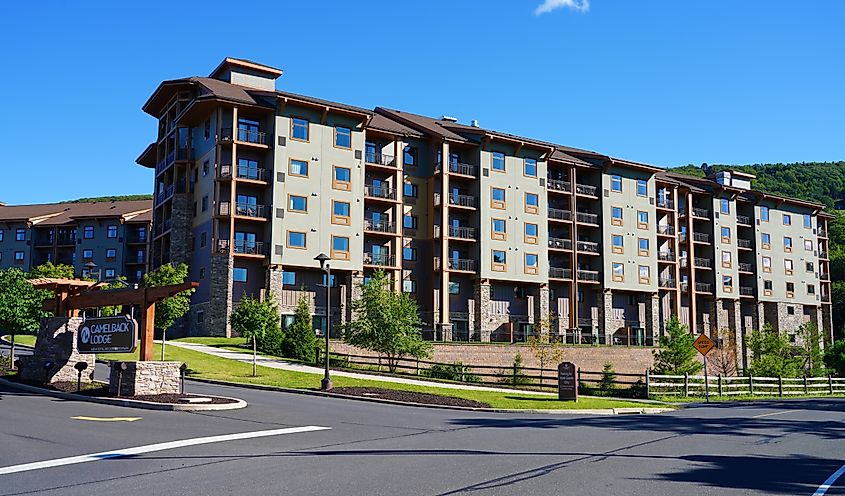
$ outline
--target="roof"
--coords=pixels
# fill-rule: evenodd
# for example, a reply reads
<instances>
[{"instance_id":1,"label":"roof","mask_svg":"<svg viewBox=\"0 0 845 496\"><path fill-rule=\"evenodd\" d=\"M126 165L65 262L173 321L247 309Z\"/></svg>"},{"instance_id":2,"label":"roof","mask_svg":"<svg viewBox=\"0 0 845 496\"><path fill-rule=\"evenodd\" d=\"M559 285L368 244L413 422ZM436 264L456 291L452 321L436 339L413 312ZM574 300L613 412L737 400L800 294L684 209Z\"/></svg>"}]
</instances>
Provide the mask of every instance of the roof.
<instances>
[{"instance_id":1,"label":"roof","mask_svg":"<svg viewBox=\"0 0 845 496\"><path fill-rule=\"evenodd\" d=\"M0 207L0 222L29 222L39 225L63 225L87 218L120 218L124 221L128 220L141 221L145 219L151 220L152 200L133 200L131 201L118 201L83 203L67 203L41 204L9 206Z\"/></svg>"},{"instance_id":2,"label":"roof","mask_svg":"<svg viewBox=\"0 0 845 496\"><path fill-rule=\"evenodd\" d=\"M219 74L225 68L229 66L236 66L253 70L258 72L262 72L277 78L283 74L283 70L253 61L246 59L226 57L209 76L213 77Z\"/></svg>"},{"instance_id":3,"label":"roof","mask_svg":"<svg viewBox=\"0 0 845 496\"><path fill-rule=\"evenodd\" d=\"M331 107L335 109L343 110L349 112L371 116L373 111L360 107L317 98L289 92L277 90L276 93L279 97L296 100L318 106L325 107Z\"/></svg>"},{"instance_id":4,"label":"roof","mask_svg":"<svg viewBox=\"0 0 845 496\"><path fill-rule=\"evenodd\" d=\"M410 127L404 125L399 122L388 118L380 114L374 114L366 128L404 136L423 137L424 135L420 132Z\"/></svg>"},{"instance_id":5,"label":"roof","mask_svg":"<svg viewBox=\"0 0 845 496\"><path fill-rule=\"evenodd\" d=\"M376 107L375 112L383 115L390 119L396 120L403 124L420 130L426 134L457 142L465 142L469 141L465 137L450 130L443 126L443 123L449 122L428 117L392 109L380 107Z\"/></svg>"},{"instance_id":6,"label":"roof","mask_svg":"<svg viewBox=\"0 0 845 496\"><path fill-rule=\"evenodd\" d=\"M88 288L98 284L94 281L88 281L76 279L52 278L36 278L28 280L34 287L44 289L52 289L54 290L60 288L69 289Z\"/></svg>"}]
</instances>

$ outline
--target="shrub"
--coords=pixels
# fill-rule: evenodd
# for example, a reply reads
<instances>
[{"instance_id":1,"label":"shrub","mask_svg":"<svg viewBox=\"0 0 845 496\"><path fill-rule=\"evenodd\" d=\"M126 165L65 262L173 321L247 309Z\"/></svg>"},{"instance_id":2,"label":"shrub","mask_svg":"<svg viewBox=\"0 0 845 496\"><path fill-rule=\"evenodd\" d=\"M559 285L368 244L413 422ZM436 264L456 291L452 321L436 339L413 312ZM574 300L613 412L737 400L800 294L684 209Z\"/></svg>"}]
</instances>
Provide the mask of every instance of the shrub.
<instances>
[{"instance_id":1,"label":"shrub","mask_svg":"<svg viewBox=\"0 0 845 496\"><path fill-rule=\"evenodd\" d=\"M845 376L845 339L841 339L837 341L830 347L825 350L824 359L826 366L834 371L838 376Z\"/></svg>"},{"instance_id":2,"label":"shrub","mask_svg":"<svg viewBox=\"0 0 845 496\"><path fill-rule=\"evenodd\" d=\"M519 352L514 357L512 366L508 369L503 370L499 375L499 383L509 384L513 386L526 385L531 384L531 380L524 372L523 358Z\"/></svg>"},{"instance_id":3,"label":"shrub","mask_svg":"<svg viewBox=\"0 0 845 496\"><path fill-rule=\"evenodd\" d=\"M284 356L306 362L311 362L314 358L316 342L316 335L313 328L311 315L307 300L303 295L299 301L296 309L293 323L285 330L285 334L282 341L282 352Z\"/></svg>"},{"instance_id":4,"label":"shrub","mask_svg":"<svg viewBox=\"0 0 845 496\"><path fill-rule=\"evenodd\" d=\"M423 375L433 378L454 381L479 383L481 378L471 373L471 368L461 362L455 362L451 364L434 364L427 370L423 371Z\"/></svg>"}]
</instances>

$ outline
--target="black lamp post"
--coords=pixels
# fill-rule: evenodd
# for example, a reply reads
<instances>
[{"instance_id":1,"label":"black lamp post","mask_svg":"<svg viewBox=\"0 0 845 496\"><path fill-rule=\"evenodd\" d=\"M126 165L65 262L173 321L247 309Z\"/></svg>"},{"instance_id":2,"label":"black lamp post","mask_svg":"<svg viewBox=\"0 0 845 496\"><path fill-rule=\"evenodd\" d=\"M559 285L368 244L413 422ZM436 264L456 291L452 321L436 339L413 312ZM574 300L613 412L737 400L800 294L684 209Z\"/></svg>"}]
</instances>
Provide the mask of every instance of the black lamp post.
<instances>
[{"instance_id":1,"label":"black lamp post","mask_svg":"<svg viewBox=\"0 0 845 496\"><path fill-rule=\"evenodd\" d=\"M325 271L326 277L325 285L326 289L326 320L325 341L325 375L321 382L321 389L325 391L332 389L332 382L330 377L329 360L329 334L331 326L330 310L331 302L330 294L331 278L330 265L326 262L331 259L323 253L321 253L313 259L319 261L321 270Z\"/></svg>"}]
</instances>

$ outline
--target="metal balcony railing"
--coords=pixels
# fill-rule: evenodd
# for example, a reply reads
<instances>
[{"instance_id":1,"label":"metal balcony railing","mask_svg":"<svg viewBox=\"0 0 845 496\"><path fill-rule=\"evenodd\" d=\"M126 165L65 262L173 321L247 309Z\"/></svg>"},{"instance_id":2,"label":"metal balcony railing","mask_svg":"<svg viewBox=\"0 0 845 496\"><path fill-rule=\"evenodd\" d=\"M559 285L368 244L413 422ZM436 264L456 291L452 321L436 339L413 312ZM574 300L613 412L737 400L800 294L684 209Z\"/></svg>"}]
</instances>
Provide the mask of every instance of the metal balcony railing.
<instances>
[{"instance_id":1,"label":"metal balcony railing","mask_svg":"<svg viewBox=\"0 0 845 496\"><path fill-rule=\"evenodd\" d=\"M818 237L827 238L828 236L828 231L825 229L819 228L817 232Z\"/></svg>"},{"instance_id":2,"label":"metal balcony railing","mask_svg":"<svg viewBox=\"0 0 845 496\"><path fill-rule=\"evenodd\" d=\"M381 185L367 184L365 187L365 196L375 198L394 200L396 199L396 190L390 187L385 185Z\"/></svg>"},{"instance_id":3,"label":"metal balcony railing","mask_svg":"<svg viewBox=\"0 0 845 496\"><path fill-rule=\"evenodd\" d=\"M65 236L59 235L56 240L56 245L61 246L73 245L76 243L75 236ZM146 233L143 237L136 236L128 240L128 243L146 243L147 235L146 237Z\"/></svg>"},{"instance_id":4,"label":"metal balcony railing","mask_svg":"<svg viewBox=\"0 0 845 496\"><path fill-rule=\"evenodd\" d=\"M477 175L477 167L474 165L457 162L450 162L448 170L451 173L459 174L476 177Z\"/></svg>"},{"instance_id":5,"label":"metal balcony railing","mask_svg":"<svg viewBox=\"0 0 845 496\"><path fill-rule=\"evenodd\" d=\"M448 235L454 238L476 240L477 238L477 234L476 229L472 227L456 226L449 226Z\"/></svg>"},{"instance_id":6,"label":"metal balcony railing","mask_svg":"<svg viewBox=\"0 0 845 496\"><path fill-rule=\"evenodd\" d=\"M571 211L567 210L553 208L549 207L548 210L548 216L550 219L565 220L571 220Z\"/></svg>"},{"instance_id":7,"label":"metal balcony railing","mask_svg":"<svg viewBox=\"0 0 845 496\"><path fill-rule=\"evenodd\" d=\"M741 272L752 272L753 270L753 265L749 263L744 263L740 262L739 264L738 262L738 270Z\"/></svg>"},{"instance_id":8,"label":"metal balcony railing","mask_svg":"<svg viewBox=\"0 0 845 496\"><path fill-rule=\"evenodd\" d=\"M572 249L572 243L570 239L558 238L548 238L548 244L549 248L557 249L570 250Z\"/></svg>"},{"instance_id":9,"label":"metal balcony railing","mask_svg":"<svg viewBox=\"0 0 845 496\"><path fill-rule=\"evenodd\" d=\"M752 296L754 295L754 291L753 287L744 286L740 286L739 289L739 294L742 296Z\"/></svg>"},{"instance_id":10,"label":"metal balcony railing","mask_svg":"<svg viewBox=\"0 0 845 496\"><path fill-rule=\"evenodd\" d=\"M831 301L830 295L828 294L825 294L821 295L821 301L826 303L830 303Z\"/></svg>"},{"instance_id":11,"label":"metal balcony railing","mask_svg":"<svg viewBox=\"0 0 845 496\"><path fill-rule=\"evenodd\" d=\"M751 225L751 221L750 217L742 215L738 215L736 216L737 220L737 223L740 224L747 225Z\"/></svg>"},{"instance_id":12,"label":"metal balcony railing","mask_svg":"<svg viewBox=\"0 0 845 496\"><path fill-rule=\"evenodd\" d=\"M258 241L253 241L239 240L235 239L234 242L234 253L238 254L259 255L265 255L265 243Z\"/></svg>"},{"instance_id":13,"label":"metal balcony railing","mask_svg":"<svg viewBox=\"0 0 845 496\"><path fill-rule=\"evenodd\" d=\"M822 259L828 259L828 252L826 251L819 251L819 258Z\"/></svg>"},{"instance_id":14,"label":"metal balcony railing","mask_svg":"<svg viewBox=\"0 0 845 496\"><path fill-rule=\"evenodd\" d=\"M363 263L367 265L386 266L390 267L395 266L395 256L391 254L385 253L378 253L364 252L363 257Z\"/></svg>"},{"instance_id":15,"label":"metal balcony railing","mask_svg":"<svg viewBox=\"0 0 845 496\"><path fill-rule=\"evenodd\" d=\"M820 275L820 279L824 281L829 281L830 279L830 274L827 272L821 272Z\"/></svg>"},{"instance_id":16,"label":"metal balcony railing","mask_svg":"<svg viewBox=\"0 0 845 496\"><path fill-rule=\"evenodd\" d=\"M697 282L695 285L697 293L698 292L708 293L712 292L712 285L709 283L703 283Z\"/></svg>"},{"instance_id":17,"label":"metal balcony railing","mask_svg":"<svg viewBox=\"0 0 845 496\"><path fill-rule=\"evenodd\" d=\"M668 209L674 209L675 204L673 200L668 198L658 198L657 202L657 206L661 208Z\"/></svg>"},{"instance_id":18,"label":"metal balcony railing","mask_svg":"<svg viewBox=\"0 0 845 496\"><path fill-rule=\"evenodd\" d=\"M452 205L465 207L476 208L476 197L469 195L449 193L449 204Z\"/></svg>"},{"instance_id":19,"label":"metal balcony railing","mask_svg":"<svg viewBox=\"0 0 845 496\"><path fill-rule=\"evenodd\" d=\"M448 261L448 267L450 270L465 271L469 271L474 272L476 269L476 261L472 259L449 258Z\"/></svg>"},{"instance_id":20,"label":"metal balcony railing","mask_svg":"<svg viewBox=\"0 0 845 496\"><path fill-rule=\"evenodd\" d=\"M751 248L752 244L751 240L743 239L737 239L737 246L741 248Z\"/></svg>"},{"instance_id":21,"label":"metal balcony railing","mask_svg":"<svg viewBox=\"0 0 845 496\"><path fill-rule=\"evenodd\" d=\"M660 278L659 281L659 287L664 288L674 288L676 287L676 283L675 279L669 278Z\"/></svg>"},{"instance_id":22,"label":"metal balcony railing","mask_svg":"<svg viewBox=\"0 0 845 496\"><path fill-rule=\"evenodd\" d=\"M551 267L549 269L549 277L559 279L572 279L572 270L567 268Z\"/></svg>"},{"instance_id":23,"label":"metal balcony railing","mask_svg":"<svg viewBox=\"0 0 845 496\"><path fill-rule=\"evenodd\" d=\"M663 261L675 261L675 253L667 251L659 251L658 254L658 260Z\"/></svg>"},{"instance_id":24,"label":"metal balcony railing","mask_svg":"<svg viewBox=\"0 0 845 496\"><path fill-rule=\"evenodd\" d=\"M593 224L598 224L598 215L590 213L578 212L576 215L576 220L579 222Z\"/></svg>"},{"instance_id":25,"label":"metal balcony railing","mask_svg":"<svg viewBox=\"0 0 845 496\"><path fill-rule=\"evenodd\" d=\"M591 270L578 270L577 273L578 280L589 281L599 281L599 272Z\"/></svg>"},{"instance_id":26,"label":"metal balcony railing","mask_svg":"<svg viewBox=\"0 0 845 496\"><path fill-rule=\"evenodd\" d=\"M693 240L698 242L702 242L709 243L710 241L710 235L706 233L694 232L693 233Z\"/></svg>"},{"instance_id":27,"label":"metal balcony railing","mask_svg":"<svg viewBox=\"0 0 845 496\"><path fill-rule=\"evenodd\" d=\"M577 241L577 250L579 251L593 253L599 253L599 245L597 242L583 241Z\"/></svg>"},{"instance_id":28,"label":"metal balcony railing","mask_svg":"<svg viewBox=\"0 0 845 496\"><path fill-rule=\"evenodd\" d=\"M710 259L698 257L695 257L694 260L695 267L706 268L712 268L712 262Z\"/></svg>"},{"instance_id":29,"label":"metal balcony railing","mask_svg":"<svg viewBox=\"0 0 845 496\"><path fill-rule=\"evenodd\" d=\"M686 281L681 281L680 286L680 290L685 293L689 291L689 283Z\"/></svg>"},{"instance_id":30,"label":"metal balcony railing","mask_svg":"<svg viewBox=\"0 0 845 496\"><path fill-rule=\"evenodd\" d=\"M388 167L396 167L396 161L394 156L380 153L378 152L369 152L365 153L365 163L371 164L380 165Z\"/></svg>"},{"instance_id":31,"label":"metal balcony railing","mask_svg":"<svg viewBox=\"0 0 845 496\"><path fill-rule=\"evenodd\" d=\"M576 193L589 196L597 196L597 187L591 185L577 184L576 182Z\"/></svg>"},{"instance_id":32,"label":"metal balcony railing","mask_svg":"<svg viewBox=\"0 0 845 496\"><path fill-rule=\"evenodd\" d=\"M571 183L567 181L552 179L547 179L547 185L549 190L571 193L572 192Z\"/></svg>"},{"instance_id":33,"label":"metal balcony railing","mask_svg":"<svg viewBox=\"0 0 845 496\"><path fill-rule=\"evenodd\" d=\"M659 234L670 235L670 236L675 234L675 230L674 226L670 225L658 225L658 232Z\"/></svg>"},{"instance_id":34,"label":"metal balcony railing","mask_svg":"<svg viewBox=\"0 0 845 496\"><path fill-rule=\"evenodd\" d=\"M369 231L385 233L396 233L396 223L391 221L375 221L371 219L364 219L364 230Z\"/></svg>"}]
</instances>

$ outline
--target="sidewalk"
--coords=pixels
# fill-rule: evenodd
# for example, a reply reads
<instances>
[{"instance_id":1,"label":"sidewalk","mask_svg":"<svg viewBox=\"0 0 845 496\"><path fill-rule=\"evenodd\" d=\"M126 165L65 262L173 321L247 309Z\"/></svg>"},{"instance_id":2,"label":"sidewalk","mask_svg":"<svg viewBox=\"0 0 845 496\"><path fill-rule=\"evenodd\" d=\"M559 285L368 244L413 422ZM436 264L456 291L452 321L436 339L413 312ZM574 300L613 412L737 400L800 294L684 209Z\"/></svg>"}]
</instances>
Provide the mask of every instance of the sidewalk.
<instances>
[{"instance_id":1,"label":"sidewalk","mask_svg":"<svg viewBox=\"0 0 845 496\"><path fill-rule=\"evenodd\" d=\"M385 382L451 389L455 389L479 391L486 391L544 396L557 396L556 393L477 386L465 384L445 383L407 378L376 375L336 370L331 370L332 376L345 377ZM250 364L254 361L252 354L222 349L210 346L176 341L168 341L166 346L174 346L226 359L234 360ZM259 355L256 360L257 365L270 368L320 375L324 375L324 369L317 367L290 362L282 359L265 357Z\"/></svg>"}]
</instances>

